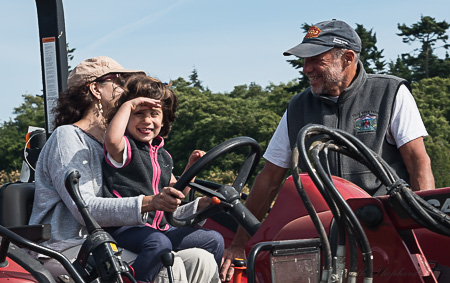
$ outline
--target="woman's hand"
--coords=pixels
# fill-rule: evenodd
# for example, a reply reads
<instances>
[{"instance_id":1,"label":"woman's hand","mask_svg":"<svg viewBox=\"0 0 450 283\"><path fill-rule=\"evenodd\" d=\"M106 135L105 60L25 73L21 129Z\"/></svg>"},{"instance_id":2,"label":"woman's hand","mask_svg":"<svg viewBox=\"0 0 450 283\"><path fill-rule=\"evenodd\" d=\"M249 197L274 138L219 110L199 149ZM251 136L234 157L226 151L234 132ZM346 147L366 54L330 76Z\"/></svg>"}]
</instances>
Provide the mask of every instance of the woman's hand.
<instances>
[{"instance_id":1,"label":"woman's hand","mask_svg":"<svg viewBox=\"0 0 450 283\"><path fill-rule=\"evenodd\" d=\"M142 211L143 213L158 210L168 212L174 212L178 207L181 203L181 200L185 198L185 195L181 192L171 187L164 187L157 195L151 196L145 196L143 200Z\"/></svg>"},{"instance_id":2,"label":"woman's hand","mask_svg":"<svg viewBox=\"0 0 450 283\"><path fill-rule=\"evenodd\" d=\"M210 205L211 205L211 198L206 196L201 197L198 203L197 211L201 211L202 210Z\"/></svg>"}]
</instances>

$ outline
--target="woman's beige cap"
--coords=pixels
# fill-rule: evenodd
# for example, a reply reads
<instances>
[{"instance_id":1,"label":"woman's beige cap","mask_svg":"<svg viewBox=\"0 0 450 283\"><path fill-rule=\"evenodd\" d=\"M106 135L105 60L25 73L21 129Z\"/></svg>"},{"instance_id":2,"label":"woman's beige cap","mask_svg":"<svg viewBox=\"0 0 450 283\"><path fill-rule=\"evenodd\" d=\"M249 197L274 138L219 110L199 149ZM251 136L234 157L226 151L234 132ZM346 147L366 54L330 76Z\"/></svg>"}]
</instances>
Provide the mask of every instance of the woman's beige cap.
<instances>
[{"instance_id":1,"label":"woman's beige cap","mask_svg":"<svg viewBox=\"0 0 450 283\"><path fill-rule=\"evenodd\" d=\"M68 76L68 88L84 83L94 81L94 80L110 73L140 73L145 75L145 71L125 69L117 62L113 59L109 57L104 56L100 56L85 60L76 66Z\"/></svg>"}]
</instances>

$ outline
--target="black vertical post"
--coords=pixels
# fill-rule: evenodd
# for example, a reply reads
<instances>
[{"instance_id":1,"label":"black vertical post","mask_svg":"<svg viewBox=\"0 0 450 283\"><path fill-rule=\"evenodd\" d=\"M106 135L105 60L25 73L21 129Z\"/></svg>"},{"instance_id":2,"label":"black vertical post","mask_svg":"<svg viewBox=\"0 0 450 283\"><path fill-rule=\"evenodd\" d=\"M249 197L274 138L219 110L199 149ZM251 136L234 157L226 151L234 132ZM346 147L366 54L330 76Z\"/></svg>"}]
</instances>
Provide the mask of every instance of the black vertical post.
<instances>
[{"instance_id":1,"label":"black vertical post","mask_svg":"<svg viewBox=\"0 0 450 283\"><path fill-rule=\"evenodd\" d=\"M68 66L64 14L62 0L36 0L39 30L39 35L41 55L41 60L43 84L45 111L46 132L49 136L53 130L53 117L51 111L56 104L59 93L67 88Z\"/></svg>"}]
</instances>

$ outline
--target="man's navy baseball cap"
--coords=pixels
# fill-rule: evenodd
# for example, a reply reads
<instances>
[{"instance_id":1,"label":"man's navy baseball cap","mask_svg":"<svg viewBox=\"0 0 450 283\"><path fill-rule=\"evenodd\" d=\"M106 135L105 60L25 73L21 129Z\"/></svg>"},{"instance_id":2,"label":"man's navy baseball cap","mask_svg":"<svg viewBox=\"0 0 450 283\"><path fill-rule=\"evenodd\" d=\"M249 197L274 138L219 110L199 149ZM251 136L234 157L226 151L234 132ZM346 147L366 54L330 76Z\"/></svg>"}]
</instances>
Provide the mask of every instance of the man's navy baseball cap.
<instances>
[{"instance_id":1,"label":"man's navy baseball cap","mask_svg":"<svg viewBox=\"0 0 450 283\"><path fill-rule=\"evenodd\" d=\"M330 21L324 21L310 27L301 44L298 45L290 49L283 53L284 56L294 55L301 58L306 58L315 56L323 53L335 47L341 48L350 49L356 52L361 52L361 40L357 33L345 22L334 19Z\"/></svg>"}]
</instances>

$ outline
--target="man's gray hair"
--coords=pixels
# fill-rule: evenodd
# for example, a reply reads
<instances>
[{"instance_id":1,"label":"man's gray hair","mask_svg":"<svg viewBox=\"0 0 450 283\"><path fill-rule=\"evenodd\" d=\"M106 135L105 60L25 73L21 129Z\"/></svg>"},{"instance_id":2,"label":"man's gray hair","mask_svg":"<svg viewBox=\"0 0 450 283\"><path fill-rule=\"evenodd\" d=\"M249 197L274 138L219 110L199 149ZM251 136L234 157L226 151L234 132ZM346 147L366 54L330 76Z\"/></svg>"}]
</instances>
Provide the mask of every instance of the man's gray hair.
<instances>
[{"instance_id":1,"label":"man's gray hair","mask_svg":"<svg viewBox=\"0 0 450 283\"><path fill-rule=\"evenodd\" d=\"M331 48L331 53L335 59L340 57L343 56L346 51L350 49L340 48L333 48L332 50ZM355 63L356 65L360 58L360 53L354 51L356 55L356 58Z\"/></svg>"}]
</instances>

